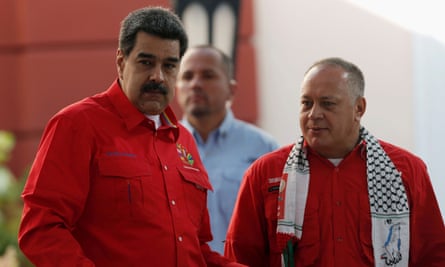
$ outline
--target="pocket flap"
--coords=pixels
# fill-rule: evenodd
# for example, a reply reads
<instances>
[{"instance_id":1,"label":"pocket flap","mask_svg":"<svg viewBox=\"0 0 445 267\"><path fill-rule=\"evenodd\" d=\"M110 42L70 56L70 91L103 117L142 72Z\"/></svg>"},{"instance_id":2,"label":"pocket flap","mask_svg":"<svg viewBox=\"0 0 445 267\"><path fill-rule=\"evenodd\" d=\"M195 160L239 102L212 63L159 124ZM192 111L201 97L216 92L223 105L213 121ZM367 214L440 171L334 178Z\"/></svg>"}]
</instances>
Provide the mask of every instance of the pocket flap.
<instances>
[{"instance_id":1,"label":"pocket flap","mask_svg":"<svg viewBox=\"0 0 445 267\"><path fill-rule=\"evenodd\" d=\"M180 166L182 167L178 167L178 171L180 172L184 179L185 180L196 185L198 188L201 187L201 189L212 190L214 190L213 189L208 179L208 177L206 173L197 168L190 167L184 166Z\"/></svg>"}]
</instances>

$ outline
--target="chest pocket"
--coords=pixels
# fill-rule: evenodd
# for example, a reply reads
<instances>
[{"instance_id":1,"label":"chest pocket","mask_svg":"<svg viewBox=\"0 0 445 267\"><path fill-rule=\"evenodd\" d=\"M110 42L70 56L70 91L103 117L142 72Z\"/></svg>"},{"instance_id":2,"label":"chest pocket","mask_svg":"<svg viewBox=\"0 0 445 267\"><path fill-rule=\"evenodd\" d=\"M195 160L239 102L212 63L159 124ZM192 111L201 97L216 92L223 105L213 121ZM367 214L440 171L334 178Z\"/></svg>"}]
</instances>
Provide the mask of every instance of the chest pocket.
<instances>
[{"instance_id":1,"label":"chest pocket","mask_svg":"<svg viewBox=\"0 0 445 267\"><path fill-rule=\"evenodd\" d=\"M94 183L91 190L95 190L92 195L99 196L97 201L103 204L106 208L97 211L107 217L116 218L123 216L136 219L148 211L144 207L144 203L143 184L148 182L151 175L149 164L133 158L107 158L99 160L98 164L99 170L99 177Z\"/></svg>"},{"instance_id":2,"label":"chest pocket","mask_svg":"<svg viewBox=\"0 0 445 267\"><path fill-rule=\"evenodd\" d=\"M319 263L320 255L320 231L321 231L320 227L319 202L317 196L308 196L307 203L305 208L305 212L303 226L303 232L301 240L297 244L295 256L295 259L301 259L296 266L315 266Z\"/></svg>"},{"instance_id":3,"label":"chest pocket","mask_svg":"<svg viewBox=\"0 0 445 267\"><path fill-rule=\"evenodd\" d=\"M188 216L191 221L196 227L200 227L203 215L206 210L207 200L207 190L212 190L212 187L210 183L206 174L199 169L191 167L183 166L179 166L178 170L184 181L183 186L184 196L187 208Z\"/></svg>"},{"instance_id":4,"label":"chest pocket","mask_svg":"<svg viewBox=\"0 0 445 267\"><path fill-rule=\"evenodd\" d=\"M360 204L360 216L359 225L360 243L362 251L362 256L365 262L369 263L371 266L374 261L372 242L372 235L371 237L372 230L372 226L370 209L369 202L369 196L366 194L360 196L359 200Z\"/></svg>"}]
</instances>

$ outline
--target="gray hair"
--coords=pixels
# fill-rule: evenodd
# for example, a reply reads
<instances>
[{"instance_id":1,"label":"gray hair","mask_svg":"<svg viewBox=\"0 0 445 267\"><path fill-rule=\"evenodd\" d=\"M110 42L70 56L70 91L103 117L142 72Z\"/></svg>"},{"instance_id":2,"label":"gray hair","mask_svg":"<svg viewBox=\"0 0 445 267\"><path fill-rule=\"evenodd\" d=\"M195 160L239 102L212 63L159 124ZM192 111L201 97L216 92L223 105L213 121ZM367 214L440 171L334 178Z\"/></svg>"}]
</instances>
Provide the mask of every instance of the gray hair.
<instances>
[{"instance_id":1,"label":"gray hair","mask_svg":"<svg viewBox=\"0 0 445 267\"><path fill-rule=\"evenodd\" d=\"M326 58L318 61L312 64L308 69L305 74L305 75L312 69L318 66L324 66L328 65L340 67L347 73L346 82L353 95L356 99L364 96L364 92L365 84L364 76L361 70L354 64L341 58L335 57L330 58Z\"/></svg>"}]
</instances>

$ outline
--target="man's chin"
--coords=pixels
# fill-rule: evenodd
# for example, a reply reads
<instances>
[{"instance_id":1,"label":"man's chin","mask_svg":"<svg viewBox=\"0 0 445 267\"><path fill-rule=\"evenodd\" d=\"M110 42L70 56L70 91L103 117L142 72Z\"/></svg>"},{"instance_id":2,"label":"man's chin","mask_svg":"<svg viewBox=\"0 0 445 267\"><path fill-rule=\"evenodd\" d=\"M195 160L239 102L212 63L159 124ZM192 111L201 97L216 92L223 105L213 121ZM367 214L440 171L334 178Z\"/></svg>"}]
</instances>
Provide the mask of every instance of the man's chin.
<instances>
[{"instance_id":1,"label":"man's chin","mask_svg":"<svg viewBox=\"0 0 445 267\"><path fill-rule=\"evenodd\" d=\"M158 102L154 101L148 101L150 102L145 102L140 106L139 110L143 113L147 115L157 115L163 112L165 108L166 107L162 105Z\"/></svg>"},{"instance_id":2,"label":"man's chin","mask_svg":"<svg viewBox=\"0 0 445 267\"><path fill-rule=\"evenodd\" d=\"M311 136L313 137L307 138L305 138L307 143L311 149L315 150L316 151L320 151L326 148L326 146L321 138Z\"/></svg>"},{"instance_id":3,"label":"man's chin","mask_svg":"<svg viewBox=\"0 0 445 267\"><path fill-rule=\"evenodd\" d=\"M195 107L189 107L188 112L186 113L190 114L195 117L203 117L208 115L209 113L210 112L206 109L202 109L204 108L193 106Z\"/></svg>"}]
</instances>

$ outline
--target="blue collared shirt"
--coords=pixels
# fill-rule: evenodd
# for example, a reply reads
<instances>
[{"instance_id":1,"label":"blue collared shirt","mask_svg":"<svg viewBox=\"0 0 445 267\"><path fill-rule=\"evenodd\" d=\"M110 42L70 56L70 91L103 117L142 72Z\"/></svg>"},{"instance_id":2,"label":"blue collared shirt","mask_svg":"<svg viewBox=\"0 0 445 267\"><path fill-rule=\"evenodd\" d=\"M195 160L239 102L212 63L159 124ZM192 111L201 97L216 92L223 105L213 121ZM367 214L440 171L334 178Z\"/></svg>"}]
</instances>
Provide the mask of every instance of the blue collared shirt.
<instances>
[{"instance_id":1,"label":"blue collared shirt","mask_svg":"<svg viewBox=\"0 0 445 267\"><path fill-rule=\"evenodd\" d=\"M184 118L181 122L193 135L196 141L201 158L208 173L210 181L213 187L213 192L208 191L208 204L213 240L209 244L212 249L218 252L223 253L226 234L243 175L252 162L262 155L278 148L279 146L272 136L261 129L253 125L235 118L231 110L228 110L227 114L222 124L209 135L205 144L198 132Z\"/></svg>"}]
</instances>

